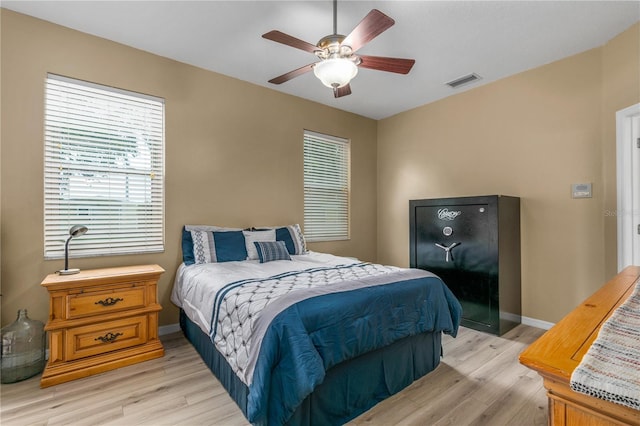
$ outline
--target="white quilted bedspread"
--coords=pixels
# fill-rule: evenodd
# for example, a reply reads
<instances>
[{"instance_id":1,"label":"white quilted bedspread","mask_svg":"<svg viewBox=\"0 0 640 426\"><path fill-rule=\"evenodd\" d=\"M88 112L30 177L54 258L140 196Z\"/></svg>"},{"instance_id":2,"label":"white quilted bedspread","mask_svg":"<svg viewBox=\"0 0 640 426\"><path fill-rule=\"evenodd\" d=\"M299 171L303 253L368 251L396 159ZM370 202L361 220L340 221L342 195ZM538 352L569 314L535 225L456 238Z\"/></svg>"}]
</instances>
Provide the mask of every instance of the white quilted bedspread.
<instances>
[{"instance_id":1,"label":"white quilted bedspread","mask_svg":"<svg viewBox=\"0 0 640 426\"><path fill-rule=\"evenodd\" d=\"M257 352L266 326L277 313L286 306L318 292L330 291L326 285L355 281L365 277L382 275L399 270L398 268L373 264L362 264L356 259L335 256L323 253L310 252L306 255L292 256L292 261L278 261L261 264L257 261L250 261L198 264L188 266L181 265L177 273L171 298L202 330L210 336L219 352L225 357L236 374L246 383L250 383ZM345 266L337 269L324 269L337 266Z\"/></svg>"},{"instance_id":2,"label":"white quilted bedspread","mask_svg":"<svg viewBox=\"0 0 640 426\"><path fill-rule=\"evenodd\" d=\"M231 262L199 264L187 266L181 265L177 271L171 297L172 302L183 309L190 319L196 323L206 334L211 335L211 325L214 301L217 292L227 284L241 280L257 278L266 278L293 271L299 271L319 267L345 265L359 263L358 259L336 256L324 253L310 252L305 255L291 255L291 261L282 261L270 262L261 264L258 260L251 260Z\"/></svg>"}]
</instances>

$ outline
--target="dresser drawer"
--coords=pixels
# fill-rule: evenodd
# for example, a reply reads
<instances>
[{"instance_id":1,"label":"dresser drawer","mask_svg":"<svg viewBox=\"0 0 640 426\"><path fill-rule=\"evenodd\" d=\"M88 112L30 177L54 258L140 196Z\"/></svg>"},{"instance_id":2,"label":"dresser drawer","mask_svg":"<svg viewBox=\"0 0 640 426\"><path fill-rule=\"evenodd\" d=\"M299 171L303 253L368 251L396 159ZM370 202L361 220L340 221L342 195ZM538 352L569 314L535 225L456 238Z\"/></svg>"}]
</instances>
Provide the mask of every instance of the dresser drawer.
<instances>
[{"instance_id":1,"label":"dresser drawer","mask_svg":"<svg viewBox=\"0 0 640 426\"><path fill-rule=\"evenodd\" d=\"M148 319L146 315L140 315L117 320L103 322L80 327L70 328L66 330L66 336L65 340L66 344L66 361L74 360L134 346L146 343L148 334L147 323Z\"/></svg>"},{"instance_id":2,"label":"dresser drawer","mask_svg":"<svg viewBox=\"0 0 640 426\"><path fill-rule=\"evenodd\" d=\"M67 318L72 319L102 314L109 312L126 310L145 307L146 303L144 286L137 286L105 291L75 294L71 294L67 296Z\"/></svg>"}]
</instances>

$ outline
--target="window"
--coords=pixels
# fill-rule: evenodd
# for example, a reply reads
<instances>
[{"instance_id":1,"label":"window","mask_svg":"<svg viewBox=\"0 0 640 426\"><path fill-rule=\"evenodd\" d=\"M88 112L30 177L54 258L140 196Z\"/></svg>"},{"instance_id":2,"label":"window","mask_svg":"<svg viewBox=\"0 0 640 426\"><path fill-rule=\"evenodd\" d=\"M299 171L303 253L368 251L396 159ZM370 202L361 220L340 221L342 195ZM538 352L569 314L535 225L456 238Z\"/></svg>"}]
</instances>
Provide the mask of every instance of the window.
<instances>
[{"instance_id":1,"label":"window","mask_svg":"<svg viewBox=\"0 0 640 426\"><path fill-rule=\"evenodd\" d=\"M349 209L350 187L349 181L350 157L350 148L348 140L320 134L305 130L304 135L304 230L305 238L309 241L319 241L344 240L349 238Z\"/></svg>"},{"instance_id":2,"label":"window","mask_svg":"<svg viewBox=\"0 0 640 426\"><path fill-rule=\"evenodd\" d=\"M73 241L71 253L75 256L87 256L155 252L164 251L164 101L157 98L49 74L46 81L45 98L44 235L44 259L56 259L64 257L64 242L68 237L71 226L78 224L88 226L89 232Z\"/></svg>"}]
</instances>

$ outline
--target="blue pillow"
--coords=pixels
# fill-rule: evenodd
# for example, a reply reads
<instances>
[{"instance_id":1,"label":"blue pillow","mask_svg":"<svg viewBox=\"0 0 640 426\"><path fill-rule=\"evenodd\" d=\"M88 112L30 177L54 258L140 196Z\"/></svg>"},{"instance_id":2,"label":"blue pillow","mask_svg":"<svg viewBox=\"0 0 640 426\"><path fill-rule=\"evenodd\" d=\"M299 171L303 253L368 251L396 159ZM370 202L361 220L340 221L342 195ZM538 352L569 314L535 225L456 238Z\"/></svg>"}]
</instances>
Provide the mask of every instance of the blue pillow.
<instances>
[{"instance_id":1,"label":"blue pillow","mask_svg":"<svg viewBox=\"0 0 640 426\"><path fill-rule=\"evenodd\" d=\"M216 252L216 262L239 261L243 261L247 259L247 254L244 235L242 231L228 231L226 232L212 232L214 240Z\"/></svg>"},{"instance_id":2,"label":"blue pillow","mask_svg":"<svg viewBox=\"0 0 640 426\"><path fill-rule=\"evenodd\" d=\"M191 230L192 252L193 263L197 264L246 260L247 254L244 236L242 231L221 231ZM183 258L189 260L190 256L183 253ZM182 238L184 240L189 238Z\"/></svg>"},{"instance_id":3,"label":"blue pillow","mask_svg":"<svg viewBox=\"0 0 640 426\"><path fill-rule=\"evenodd\" d=\"M253 243L256 247L260 261L260 263L265 263L278 260L291 260L288 250L284 241L257 241Z\"/></svg>"},{"instance_id":4,"label":"blue pillow","mask_svg":"<svg viewBox=\"0 0 640 426\"><path fill-rule=\"evenodd\" d=\"M182 247L183 263L186 265L191 265L195 263L195 260L193 254L193 242L191 232L186 230L186 229L183 225L182 232Z\"/></svg>"}]
</instances>

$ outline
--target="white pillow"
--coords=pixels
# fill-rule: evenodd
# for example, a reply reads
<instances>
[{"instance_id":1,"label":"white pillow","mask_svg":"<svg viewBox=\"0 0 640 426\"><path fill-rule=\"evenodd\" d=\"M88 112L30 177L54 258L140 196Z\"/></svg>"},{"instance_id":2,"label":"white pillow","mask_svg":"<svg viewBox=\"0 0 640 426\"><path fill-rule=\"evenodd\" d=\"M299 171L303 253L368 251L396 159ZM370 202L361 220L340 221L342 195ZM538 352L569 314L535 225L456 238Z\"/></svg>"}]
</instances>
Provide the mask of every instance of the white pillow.
<instances>
[{"instance_id":1,"label":"white pillow","mask_svg":"<svg viewBox=\"0 0 640 426\"><path fill-rule=\"evenodd\" d=\"M246 250L248 255L247 260L255 260L260 259L256 248L254 242L260 241L261 242L272 242L276 241L276 232L273 228L272 230L258 231L243 231L245 239Z\"/></svg>"},{"instance_id":2,"label":"white pillow","mask_svg":"<svg viewBox=\"0 0 640 426\"><path fill-rule=\"evenodd\" d=\"M185 230L188 231L239 231L243 229L241 228L233 228L225 227L210 225L185 225Z\"/></svg>"}]
</instances>

